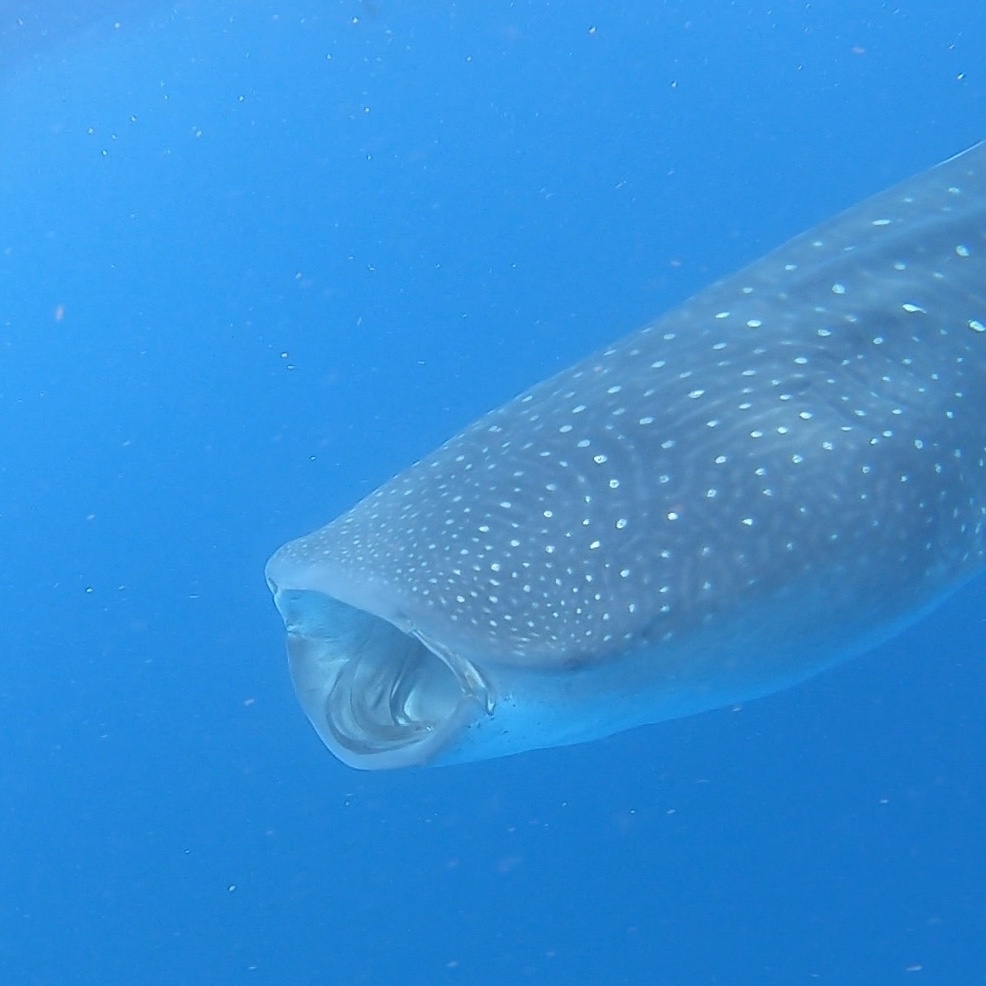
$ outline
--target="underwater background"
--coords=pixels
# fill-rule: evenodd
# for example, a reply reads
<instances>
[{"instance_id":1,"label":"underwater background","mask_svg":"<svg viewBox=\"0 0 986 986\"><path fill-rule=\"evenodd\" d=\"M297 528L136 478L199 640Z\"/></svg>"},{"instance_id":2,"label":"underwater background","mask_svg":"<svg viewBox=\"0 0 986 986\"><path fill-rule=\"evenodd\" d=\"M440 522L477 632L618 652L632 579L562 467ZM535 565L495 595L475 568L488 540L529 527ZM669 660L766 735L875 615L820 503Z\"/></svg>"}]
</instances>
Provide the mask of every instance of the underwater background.
<instances>
[{"instance_id":1,"label":"underwater background","mask_svg":"<svg viewBox=\"0 0 986 986\"><path fill-rule=\"evenodd\" d=\"M642 984L756 986L986 983L986 665L982 579L875 653L767 699L578 746L456 768L364 775L340 765L321 745L295 701L286 669L283 628L263 580L264 561L277 546L324 523L489 408L649 319L815 222L986 137L986 7L966 0L715 2L287 0L283 3L11 0L0 9L0 983L22 984Z\"/></svg>"}]
</instances>

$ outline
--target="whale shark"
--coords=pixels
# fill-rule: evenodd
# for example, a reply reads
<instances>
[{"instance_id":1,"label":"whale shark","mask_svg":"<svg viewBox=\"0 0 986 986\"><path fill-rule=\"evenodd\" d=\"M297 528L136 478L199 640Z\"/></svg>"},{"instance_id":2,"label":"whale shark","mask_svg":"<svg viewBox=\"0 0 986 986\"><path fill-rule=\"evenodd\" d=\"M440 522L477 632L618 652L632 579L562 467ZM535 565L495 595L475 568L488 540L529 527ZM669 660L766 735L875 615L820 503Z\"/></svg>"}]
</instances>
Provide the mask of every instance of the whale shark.
<instances>
[{"instance_id":1,"label":"whale shark","mask_svg":"<svg viewBox=\"0 0 986 986\"><path fill-rule=\"evenodd\" d=\"M490 412L321 529L282 546L267 563L266 579L286 628L290 671L300 703L324 744L344 763L363 770L460 763L578 742L766 695L870 649L906 627L983 569L986 532L986 146L985 142L824 222L649 324Z\"/></svg>"}]
</instances>

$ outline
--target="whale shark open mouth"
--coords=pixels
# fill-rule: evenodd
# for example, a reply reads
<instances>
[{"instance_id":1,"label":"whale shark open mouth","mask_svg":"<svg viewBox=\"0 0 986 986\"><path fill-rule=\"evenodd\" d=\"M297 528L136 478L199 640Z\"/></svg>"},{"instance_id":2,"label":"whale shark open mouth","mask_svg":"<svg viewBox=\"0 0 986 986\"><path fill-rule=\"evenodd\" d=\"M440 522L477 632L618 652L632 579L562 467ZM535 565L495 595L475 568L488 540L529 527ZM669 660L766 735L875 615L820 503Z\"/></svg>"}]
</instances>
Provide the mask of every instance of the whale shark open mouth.
<instances>
[{"instance_id":1,"label":"whale shark open mouth","mask_svg":"<svg viewBox=\"0 0 986 986\"><path fill-rule=\"evenodd\" d=\"M492 712L492 700L481 674L470 662L414 631L406 633L379 617L316 591L279 591L274 587L275 599L287 626L290 672L303 707L322 740L346 764L365 769L430 764L475 718Z\"/></svg>"}]
</instances>

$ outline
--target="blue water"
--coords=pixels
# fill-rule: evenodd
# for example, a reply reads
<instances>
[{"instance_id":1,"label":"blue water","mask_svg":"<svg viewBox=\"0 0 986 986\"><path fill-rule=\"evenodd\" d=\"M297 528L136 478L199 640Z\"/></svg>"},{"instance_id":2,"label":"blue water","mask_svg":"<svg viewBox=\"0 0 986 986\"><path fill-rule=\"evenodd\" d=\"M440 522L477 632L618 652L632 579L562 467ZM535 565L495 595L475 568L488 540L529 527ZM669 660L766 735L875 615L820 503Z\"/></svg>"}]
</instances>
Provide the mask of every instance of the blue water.
<instances>
[{"instance_id":1,"label":"blue water","mask_svg":"<svg viewBox=\"0 0 986 986\"><path fill-rule=\"evenodd\" d=\"M0 982L15 984L640 984L754 986L986 983L986 795L983 626L986 584L972 585L926 622L870 656L774 698L577 747L459 768L375 776L348 771L323 750L295 701L286 672L282 629L261 576L267 555L284 541L320 525L476 416L829 214L986 136L986 7L964 0L690 3L327 1L37 3L0 19L0 678Z\"/></svg>"}]
</instances>

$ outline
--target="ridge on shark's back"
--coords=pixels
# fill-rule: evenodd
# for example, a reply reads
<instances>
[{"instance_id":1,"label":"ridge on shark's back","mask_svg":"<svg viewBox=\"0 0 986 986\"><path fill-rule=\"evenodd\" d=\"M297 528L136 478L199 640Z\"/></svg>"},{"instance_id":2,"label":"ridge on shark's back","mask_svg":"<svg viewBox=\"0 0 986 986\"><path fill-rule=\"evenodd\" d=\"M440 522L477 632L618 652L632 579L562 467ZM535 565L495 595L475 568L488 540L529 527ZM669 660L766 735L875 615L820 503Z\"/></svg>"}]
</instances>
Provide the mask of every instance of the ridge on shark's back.
<instances>
[{"instance_id":1,"label":"ridge on shark's back","mask_svg":"<svg viewBox=\"0 0 986 986\"><path fill-rule=\"evenodd\" d=\"M981 145L850 209L704 291L647 327L551 378L481 419L319 531L283 546L269 561L266 576L286 625L291 675L303 707L326 745L344 762L363 769L467 761L583 740L769 693L873 646L922 614L983 568L986 476L986 145Z\"/></svg>"}]
</instances>

